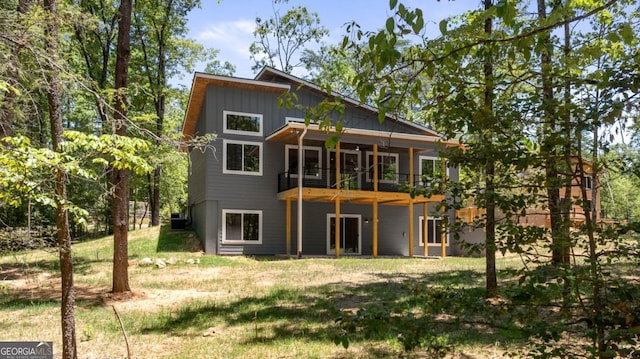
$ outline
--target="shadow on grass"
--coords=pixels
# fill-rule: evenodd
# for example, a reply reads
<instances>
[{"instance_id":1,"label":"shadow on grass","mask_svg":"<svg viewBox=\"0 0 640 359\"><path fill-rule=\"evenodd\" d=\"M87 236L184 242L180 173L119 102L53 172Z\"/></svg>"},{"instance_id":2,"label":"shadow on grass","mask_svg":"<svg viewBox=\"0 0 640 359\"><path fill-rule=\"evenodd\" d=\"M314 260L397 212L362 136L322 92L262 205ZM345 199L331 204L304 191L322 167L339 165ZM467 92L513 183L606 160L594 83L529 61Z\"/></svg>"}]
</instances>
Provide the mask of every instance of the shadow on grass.
<instances>
[{"instance_id":1,"label":"shadow on grass","mask_svg":"<svg viewBox=\"0 0 640 359\"><path fill-rule=\"evenodd\" d=\"M284 340L298 339L331 345L344 328L339 326L338 318L360 317L379 327L372 331L358 329L348 336L352 343L366 343L365 350L374 342L390 342L410 331L426 336L435 333L446 333L452 345L491 345L496 342L515 343L523 337L519 333L506 337L498 331L487 327L492 305L483 300L483 278L471 270L454 271L408 275L380 274L382 281L357 284L332 283L319 286L302 288L274 288L265 295L244 298L229 302L193 302L168 315L161 315L139 329L142 334L163 333L180 336L195 332L201 334L212 326L241 327L246 334L240 341L241 345L267 344ZM390 354L383 349L372 347L370 355L384 357Z\"/></svg>"},{"instance_id":2,"label":"shadow on grass","mask_svg":"<svg viewBox=\"0 0 640 359\"><path fill-rule=\"evenodd\" d=\"M197 252L202 251L202 247L194 231L190 230L171 230L169 224L163 224L160 230L156 252L160 253L163 252Z\"/></svg>"}]
</instances>

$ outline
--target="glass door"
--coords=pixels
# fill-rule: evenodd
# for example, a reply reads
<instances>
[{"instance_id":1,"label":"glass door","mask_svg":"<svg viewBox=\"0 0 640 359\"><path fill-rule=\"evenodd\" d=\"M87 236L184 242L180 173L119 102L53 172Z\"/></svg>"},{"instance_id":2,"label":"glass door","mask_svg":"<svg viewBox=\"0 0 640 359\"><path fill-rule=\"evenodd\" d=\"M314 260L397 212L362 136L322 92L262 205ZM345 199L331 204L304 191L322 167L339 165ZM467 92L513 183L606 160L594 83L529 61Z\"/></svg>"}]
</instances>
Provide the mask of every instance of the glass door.
<instances>
[{"instance_id":1,"label":"glass door","mask_svg":"<svg viewBox=\"0 0 640 359\"><path fill-rule=\"evenodd\" d=\"M340 188L345 189L361 189L360 180L360 152L351 150L342 150L340 153L340 161L341 181ZM330 172L328 177L329 181L328 186L330 188L336 188L336 153L334 150L330 150L328 158L328 167Z\"/></svg>"},{"instance_id":2,"label":"glass door","mask_svg":"<svg viewBox=\"0 0 640 359\"><path fill-rule=\"evenodd\" d=\"M346 214L340 216L340 253L346 255L357 255L361 254L361 215ZM336 218L335 214L327 214L327 254L335 254L335 247L336 243L335 239L336 231Z\"/></svg>"}]
</instances>

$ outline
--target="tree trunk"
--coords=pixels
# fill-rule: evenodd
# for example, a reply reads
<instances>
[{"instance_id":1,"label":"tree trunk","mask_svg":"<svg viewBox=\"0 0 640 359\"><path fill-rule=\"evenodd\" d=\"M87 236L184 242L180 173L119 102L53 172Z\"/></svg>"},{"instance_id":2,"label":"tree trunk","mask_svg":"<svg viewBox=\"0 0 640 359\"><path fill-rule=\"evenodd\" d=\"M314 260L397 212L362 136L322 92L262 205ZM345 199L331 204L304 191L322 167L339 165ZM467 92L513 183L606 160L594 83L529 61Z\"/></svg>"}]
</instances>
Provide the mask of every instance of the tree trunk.
<instances>
[{"instance_id":1,"label":"tree trunk","mask_svg":"<svg viewBox=\"0 0 640 359\"><path fill-rule=\"evenodd\" d=\"M75 291L74 287L71 240L69 228L68 214L65 207L67 196L66 190L67 174L62 168L55 168L55 201L56 209L55 218L57 230L56 232L59 251L61 278L61 322L63 351L61 356L66 359L73 359L77 358L74 309L75 299ZM61 107L61 91L62 87L58 75L58 69L53 66L48 66L47 77L49 86L47 95L48 99L52 142L53 150L60 153L60 145L62 138L63 129ZM44 0L44 5L49 14L46 25L47 38L45 46L47 54L52 57L47 61L55 61L58 53L57 5L56 0Z\"/></svg>"},{"instance_id":2,"label":"tree trunk","mask_svg":"<svg viewBox=\"0 0 640 359\"><path fill-rule=\"evenodd\" d=\"M486 270L486 291L485 296L489 298L498 297L496 266L496 243L495 239L496 217L495 188L494 180L495 172L495 161L492 154L488 154L485 165L486 183L486 239L485 248ZM484 114L488 123L493 122L494 77L493 79L493 58L492 51L486 50L485 54L483 70L485 83L484 100ZM484 30L487 37L491 36L493 23L491 16L485 20L485 25ZM492 131L486 131L484 138L485 145L489 144L493 141L492 136ZM484 0L484 6L486 11L490 10L493 5L493 0Z\"/></svg>"},{"instance_id":3,"label":"tree trunk","mask_svg":"<svg viewBox=\"0 0 640 359\"><path fill-rule=\"evenodd\" d=\"M112 293L121 293L130 291L128 276L128 208L129 176L126 170L114 168L112 172L113 201L112 206L114 241L113 274ZM114 119L114 133L125 137L127 128L126 108L128 75L128 66L130 58L130 37L132 4L130 0L121 0L119 11L119 26L118 31L115 74Z\"/></svg>"},{"instance_id":4,"label":"tree trunk","mask_svg":"<svg viewBox=\"0 0 640 359\"><path fill-rule=\"evenodd\" d=\"M9 90L5 95L3 100L0 104L0 138L12 136L14 132L14 126L16 114L15 112L14 103L17 97L16 92ZM17 87L19 75L17 68L13 68L9 66L7 78L10 86ZM18 16L22 16L28 12L31 5L31 0L19 0L17 9ZM11 49L11 56L13 59L17 59L21 50L19 45L14 45Z\"/></svg>"},{"instance_id":5,"label":"tree trunk","mask_svg":"<svg viewBox=\"0 0 640 359\"><path fill-rule=\"evenodd\" d=\"M557 162L558 164L557 137L557 129L554 108L554 102L552 76L552 66L551 43L550 34L546 31L543 36L543 47L540 61L541 65L542 98L543 122L542 126L543 130L543 134L541 150L541 155L545 162L545 184L547 196L547 205L549 209L552 241L552 264L559 264L563 263L563 249L565 246L562 239L564 238L562 225L563 221L560 203L560 188L562 184L558 175ZM547 19L546 0L537 0L538 14L538 18L541 20Z\"/></svg>"}]
</instances>

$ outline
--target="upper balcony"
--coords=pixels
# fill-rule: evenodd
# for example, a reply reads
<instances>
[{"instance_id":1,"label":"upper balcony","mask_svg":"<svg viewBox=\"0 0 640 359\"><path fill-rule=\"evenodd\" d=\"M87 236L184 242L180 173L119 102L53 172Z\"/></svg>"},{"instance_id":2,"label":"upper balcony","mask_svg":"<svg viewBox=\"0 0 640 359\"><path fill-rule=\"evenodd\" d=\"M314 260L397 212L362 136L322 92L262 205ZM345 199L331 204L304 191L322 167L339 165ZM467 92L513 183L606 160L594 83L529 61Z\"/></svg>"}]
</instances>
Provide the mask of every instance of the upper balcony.
<instances>
[{"instance_id":1,"label":"upper balcony","mask_svg":"<svg viewBox=\"0 0 640 359\"><path fill-rule=\"evenodd\" d=\"M303 174L302 183L303 196L308 200L331 201L337 197L357 203L369 203L376 201L380 203L399 204L435 202L443 199L443 195L439 194L426 198L422 196L411 197L412 190L418 193L430 185L419 176L403 173L385 174L375 182L369 172L363 171L340 172L338 180L335 169L317 169ZM297 196L299 179L297 173L283 172L278 175L278 198L283 199Z\"/></svg>"}]
</instances>

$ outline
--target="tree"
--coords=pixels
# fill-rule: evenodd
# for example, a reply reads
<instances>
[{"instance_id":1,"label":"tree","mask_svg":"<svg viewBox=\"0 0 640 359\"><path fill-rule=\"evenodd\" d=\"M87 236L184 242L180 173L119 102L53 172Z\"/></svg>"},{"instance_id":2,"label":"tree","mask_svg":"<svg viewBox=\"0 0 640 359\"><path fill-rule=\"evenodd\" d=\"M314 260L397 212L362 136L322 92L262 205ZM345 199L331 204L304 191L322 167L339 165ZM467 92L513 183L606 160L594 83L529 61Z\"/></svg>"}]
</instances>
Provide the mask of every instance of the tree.
<instances>
[{"instance_id":1,"label":"tree","mask_svg":"<svg viewBox=\"0 0 640 359\"><path fill-rule=\"evenodd\" d=\"M126 169L115 168L111 169L111 184L113 188L113 200L112 205L114 236L113 274L112 293L118 293L130 292L128 273L128 196L129 188L128 184L129 176ZM113 124L115 135L126 136L127 126L127 103L128 68L130 57L130 40L132 5L131 0L121 0L118 15L118 30L115 71L115 87Z\"/></svg>"},{"instance_id":2,"label":"tree","mask_svg":"<svg viewBox=\"0 0 640 359\"><path fill-rule=\"evenodd\" d=\"M199 6L199 1L164 0L153 3L143 2L136 2L135 6L133 26L141 53L139 63L143 77L146 81L153 102L153 106L156 118L153 131L157 148L161 145L164 128L165 110L169 88L167 81L168 77L175 74L180 64L194 58L190 56L184 56L185 50L195 47L177 39L186 35L186 16L195 6ZM148 175L147 180L149 205L151 210L150 226L156 226L160 224L160 185L162 166L159 162L152 173Z\"/></svg>"},{"instance_id":3,"label":"tree","mask_svg":"<svg viewBox=\"0 0 640 359\"><path fill-rule=\"evenodd\" d=\"M288 10L284 15L280 16L280 9L276 9L276 4L286 4L289 0L273 0L272 5L274 14L272 18L264 21L261 17L256 18L256 28L253 35L258 39L249 47L250 54L255 63L252 70L256 71L266 65L279 69L290 74L297 67L302 65L298 57L308 44L312 42L318 43L328 34L328 30L320 25L320 19L316 12L310 13L305 6L297 6Z\"/></svg>"},{"instance_id":4,"label":"tree","mask_svg":"<svg viewBox=\"0 0 640 359\"><path fill-rule=\"evenodd\" d=\"M67 172L62 168L56 165L55 172L55 199L57 236L60 264L60 268L62 285L61 316L63 351L62 357L66 359L73 359L77 358L74 309L75 301L75 291L73 277L72 253L68 214L66 206L67 200ZM46 76L48 84L47 92L53 152L62 153L61 147L63 128L61 106L61 100L62 84L59 78L57 65L58 49L58 16L56 0L44 0L44 6L47 12L46 29L45 52L54 58L48 62Z\"/></svg>"}]
</instances>

